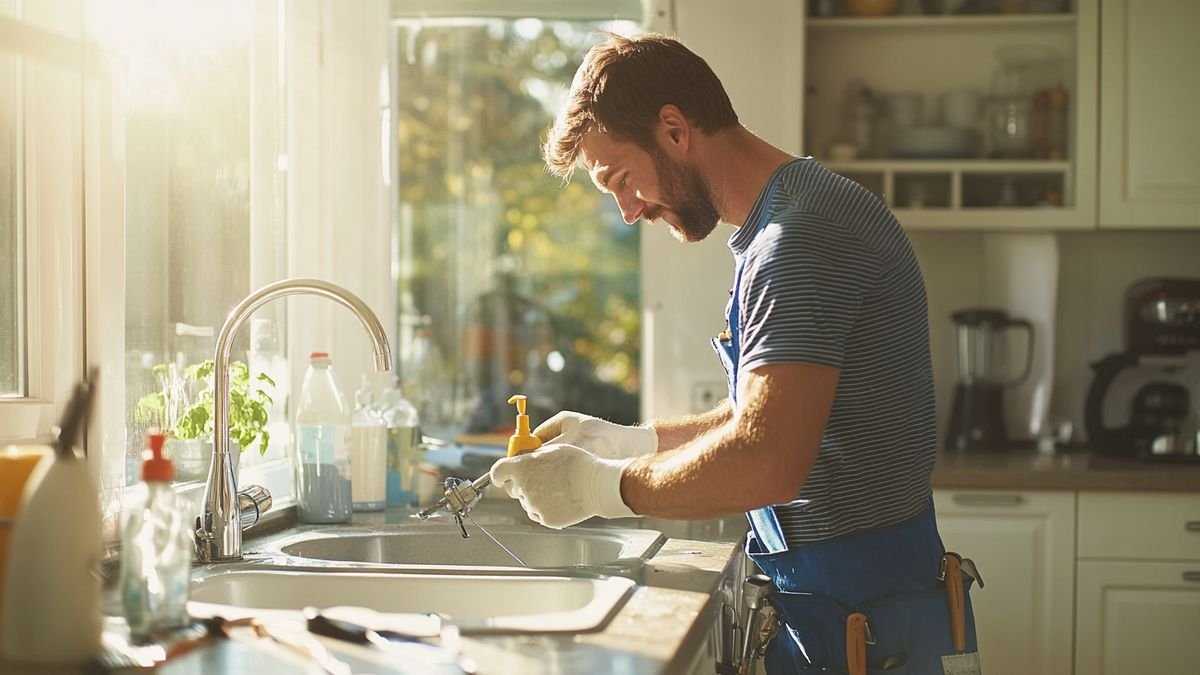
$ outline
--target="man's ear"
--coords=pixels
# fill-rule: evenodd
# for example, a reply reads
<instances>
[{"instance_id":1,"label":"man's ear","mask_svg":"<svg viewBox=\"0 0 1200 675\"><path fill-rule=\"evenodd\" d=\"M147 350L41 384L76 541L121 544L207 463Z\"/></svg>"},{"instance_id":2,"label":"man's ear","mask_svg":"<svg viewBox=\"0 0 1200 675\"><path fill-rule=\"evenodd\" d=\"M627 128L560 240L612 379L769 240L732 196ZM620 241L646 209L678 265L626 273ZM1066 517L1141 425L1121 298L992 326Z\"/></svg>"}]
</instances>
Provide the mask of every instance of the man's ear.
<instances>
[{"instance_id":1,"label":"man's ear","mask_svg":"<svg viewBox=\"0 0 1200 675\"><path fill-rule=\"evenodd\" d=\"M661 107L659 113L658 128L656 132L658 144L669 154L686 154L690 145L691 126L689 121L679 108L672 104L668 104Z\"/></svg>"}]
</instances>

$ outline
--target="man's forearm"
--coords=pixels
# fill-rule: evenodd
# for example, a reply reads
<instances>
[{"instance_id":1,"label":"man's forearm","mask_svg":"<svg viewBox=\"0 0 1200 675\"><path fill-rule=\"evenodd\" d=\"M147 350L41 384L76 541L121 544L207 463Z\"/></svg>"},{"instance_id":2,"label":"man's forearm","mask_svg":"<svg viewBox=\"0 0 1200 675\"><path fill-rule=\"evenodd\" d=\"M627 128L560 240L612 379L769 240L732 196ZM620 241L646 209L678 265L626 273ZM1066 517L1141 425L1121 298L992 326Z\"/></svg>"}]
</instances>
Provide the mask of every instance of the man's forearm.
<instances>
[{"instance_id":1,"label":"man's forearm","mask_svg":"<svg viewBox=\"0 0 1200 675\"><path fill-rule=\"evenodd\" d=\"M725 399L708 412L677 419L655 421L649 425L656 432L658 439L658 451L661 452L678 448L693 442L702 436L726 424L732 417L732 407L729 399Z\"/></svg>"}]
</instances>

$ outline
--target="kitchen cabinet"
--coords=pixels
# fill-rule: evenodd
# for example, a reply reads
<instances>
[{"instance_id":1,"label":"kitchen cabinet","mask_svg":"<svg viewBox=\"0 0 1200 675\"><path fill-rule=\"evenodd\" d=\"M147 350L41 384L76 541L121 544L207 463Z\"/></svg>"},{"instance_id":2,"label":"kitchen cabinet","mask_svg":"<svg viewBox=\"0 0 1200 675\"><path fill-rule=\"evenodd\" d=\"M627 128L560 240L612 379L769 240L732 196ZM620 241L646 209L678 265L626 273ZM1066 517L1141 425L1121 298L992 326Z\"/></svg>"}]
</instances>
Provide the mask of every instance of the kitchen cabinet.
<instances>
[{"instance_id":1,"label":"kitchen cabinet","mask_svg":"<svg viewBox=\"0 0 1200 675\"><path fill-rule=\"evenodd\" d=\"M1075 492L1052 492L973 490L935 490L934 497L940 533L947 548L975 561L987 586L971 591L981 659L985 672L1037 675L1064 675L1072 671L1073 603L1075 568Z\"/></svg>"},{"instance_id":2,"label":"kitchen cabinet","mask_svg":"<svg viewBox=\"0 0 1200 675\"><path fill-rule=\"evenodd\" d=\"M1195 41L1195 27L1200 24L1200 3L1188 0L1103 0L1101 21L1100 152L1099 226L1103 227L1200 227L1200 128L1195 123L1194 109L1200 104L1200 80L1194 70L1200 59L1200 42Z\"/></svg>"},{"instance_id":3,"label":"kitchen cabinet","mask_svg":"<svg viewBox=\"0 0 1200 675\"><path fill-rule=\"evenodd\" d=\"M846 16L808 16L805 23L804 150L838 172L856 180L881 195L907 229L1089 229L1095 227L1096 115L1098 0L1063 2L1059 11L1004 14L914 14L872 17ZM813 3L832 12L835 4ZM1009 91L1008 99L993 95ZM900 3L902 9L918 3ZM937 3L920 3L921 9Z\"/></svg>"},{"instance_id":4,"label":"kitchen cabinet","mask_svg":"<svg viewBox=\"0 0 1200 675\"><path fill-rule=\"evenodd\" d=\"M1200 494L1081 493L1079 499L1079 550L1075 649L1077 674L1133 675L1149 672L1173 673L1194 672L1200 657L1200 643L1195 638L1195 627L1200 624Z\"/></svg>"}]
</instances>

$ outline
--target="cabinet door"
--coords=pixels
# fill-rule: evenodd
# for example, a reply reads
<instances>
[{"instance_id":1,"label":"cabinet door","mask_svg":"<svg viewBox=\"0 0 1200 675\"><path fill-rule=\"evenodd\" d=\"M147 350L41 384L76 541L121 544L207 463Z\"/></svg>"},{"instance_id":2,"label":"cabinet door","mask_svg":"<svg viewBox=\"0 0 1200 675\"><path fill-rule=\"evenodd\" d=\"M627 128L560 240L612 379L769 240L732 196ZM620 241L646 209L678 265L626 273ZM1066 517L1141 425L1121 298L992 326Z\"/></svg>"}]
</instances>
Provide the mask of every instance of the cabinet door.
<instances>
[{"instance_id":1,"label":"cabinet door","mask_svg":"<svg viewBox=\"0 0 1200 675\"><path fill-rule=\"evenodd\" d=\"M1200 4L1189 0L1106 0L1102 3L1100 145L1100 227L1200 227L1200 126L1196 126L1194 111L1200 104L1200 80L1194 66L1200 62L1200 42L1195 40L1195 27L1200 24Z\"/></svg>"},{"instance_id":2,"label":"cabinet door","mask_svg":"<svg viewBox=\"0 0 1200 675\"><path fill-rule=\"evenodd\" d=\"M1076 673L1080 675L1141 675L1145 673L1194 673L1200 660L1200 642L1196 638L1196 628L1200 623L1200 563L1080 561L1078 568L1078 609L1076 651Z\"/></svg>"},{"instance_id":3,"label":"cabinet door","mask_svg":"<svg viewBox=\"0 0 1200 675\"><path fill-rule=\"evenodd\" d=\"M1075 497L1073 493L1039 492L957 491L934 491L940 533L947 548L976 561L987 587L973 589L971 595L977 627L977 635L984 672L1036 675L1067 675L1072 669Z\"/></svg>"}]
</instances>

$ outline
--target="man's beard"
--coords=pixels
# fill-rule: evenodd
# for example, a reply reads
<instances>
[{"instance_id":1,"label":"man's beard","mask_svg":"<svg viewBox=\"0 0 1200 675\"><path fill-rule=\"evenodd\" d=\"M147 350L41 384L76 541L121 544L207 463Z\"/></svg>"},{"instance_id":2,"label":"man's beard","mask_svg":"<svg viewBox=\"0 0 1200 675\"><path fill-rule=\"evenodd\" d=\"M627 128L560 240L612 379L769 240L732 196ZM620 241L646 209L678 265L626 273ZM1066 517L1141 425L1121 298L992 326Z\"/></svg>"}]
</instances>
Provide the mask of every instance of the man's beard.
<instances>
[{"instance_id":1,"label":"man's beard","mask_svg":"<svg viewBox=\"0 0 1200 675\"><path fill-rule=\"evenodd\" d=\"M673 236L681 242L698 242L706 238L715 228L720 218L711 190L707 182L695 168L682 165L667 158L663 152L659 151L652 154L659 180L662 200L671 206L656 205L643 212L643 217L648 220L656 220L669 210L677 217L678 223L667 222Z\"/></svg>"}]
</instances>

